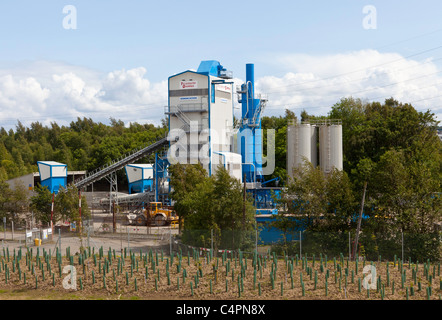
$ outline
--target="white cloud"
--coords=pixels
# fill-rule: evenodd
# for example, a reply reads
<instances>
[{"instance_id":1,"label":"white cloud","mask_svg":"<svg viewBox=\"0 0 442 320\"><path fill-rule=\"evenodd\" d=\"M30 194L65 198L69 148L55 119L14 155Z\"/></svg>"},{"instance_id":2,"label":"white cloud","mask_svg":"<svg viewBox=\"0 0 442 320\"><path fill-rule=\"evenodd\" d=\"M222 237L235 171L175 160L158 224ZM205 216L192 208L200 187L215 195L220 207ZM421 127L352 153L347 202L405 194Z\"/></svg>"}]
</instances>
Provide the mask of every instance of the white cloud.
<instances>
[{"instance_id":1,"label":"white cloud","mask_svg":"<svg viewBox=\"0 0 442 320\"><path fill-rule=\"evenodd\" d=\"M78 117L89 117L98 122L108 123L111 117L123 121L127 124L131 122L159 124L164 115L164 106L167 102L167 82L151 83L146 77L147 72L143 67L127 70L118 70L106 74L83 68L55 62L39 61L32 63L27 63L9 68L0 69L0 125L6 129L15 128L18 119L25 125L38 121L46 125L54 121L62 125L67 125Z\"/></svg>"},{"instance_id":2,"label":"white cloud","mask_svg":"<svg viewBox=\"0 0 442 320\"><path fill-rule=\"evenodd\" d=\"M14 129L18 119L26 126L37 121L47 125L55 121L61 125L68 125L78 117L89 117L98 122L109 123L110 117L124 121L127 125L131 122L159 124L164 115L164 107L167 103L167 79L156 83L150 82L148 71L142 67L118 70L106 73L58 62L33 61L0 68L0 127ZM283 114L285 108L289 108L298 114L304 109L313 114L326 115L332 106L343 97L353 96L368 101L383 101L391 96L403 103L409 102L419 110L424 111L430 109L442 122L442 73L431 59L423 61L406 59L395 53L382 53L372 50L364 50L344 54L317 56L301 54L283 55L274 55L269 63L285 70L283 75L256 78L256 92L267 94L269 99L264 115ZM244 80L233 78L235 86L242 84ZM235 114L240 117L240 111L236 109Z\"/></svg>"},{"instance_id":3,"label":"white cloud","mask_svg":"<svg viewBox=\"0 0 442 320\"><path fill-rule=\"evenodd\" d=\"M29 116L38 114L39 110L44 111L47 107L45 101L48 97L50 93L48 89L42 87L40 83L34 77L27 77L22 79L18 79L9 74L5 76L0 76L0 106L1 114L10 117L17 117L18 119L25 114Z\"/></svg>"},{"instance_id":4,"label":"white cloud","mask_svg":"<svg viewBox=\"0 0 442 320\"><path fill-rule=\"evenodd\" d=\"M405 58L395 53L383 53L373 50L362 50L343 54L318 56L300 55L285 55L275 56L272 63L279 68L286 66L287 74L278 77L272 76L263 77L257 80L257 90L269 93L269 100L266 113L275 113L288 108L298 114L304 109L311 114L326 115L332 105L336 103L343 97L353 96L368 101L378 101L383 102L386 98L393 97L397 100L404 103L410 103L421 112L429 109L436 114L437 118L442 121L442 96L434 99L429 99L439 95L442 90L442 72L431 59L420 61Z\"/></svg>"}]
</instances>

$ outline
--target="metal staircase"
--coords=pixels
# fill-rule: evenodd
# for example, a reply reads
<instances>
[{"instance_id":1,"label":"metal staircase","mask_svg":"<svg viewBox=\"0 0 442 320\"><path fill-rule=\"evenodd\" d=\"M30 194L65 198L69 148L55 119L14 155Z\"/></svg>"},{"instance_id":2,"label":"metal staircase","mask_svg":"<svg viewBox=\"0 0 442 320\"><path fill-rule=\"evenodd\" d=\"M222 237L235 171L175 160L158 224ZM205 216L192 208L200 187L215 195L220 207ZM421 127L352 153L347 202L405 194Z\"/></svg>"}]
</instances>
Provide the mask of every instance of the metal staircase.
<instances>
[{"instance_id":1,"label":"metal staircase","mask_svg":"<svg viewBox=\"0 0 442 320\"><path fill-rule=\"evenodd\" d=\"M189 117L177 106L176 109L175 115L186 125L190 127L190 123L191 121Z\"/></svg>"},{"instance_id":2,"label":"metal staircase","mask_svg":"<svg viewBox=\"0 0 442 320\"><path fill-rule=\"evenodd\" d=\"M83 177L74 181L73 185L78 189L83 188L93 183L102 179L116 171L123 168L127 165L135 162L143 158L157 150L163 147L169 143L167 137L163 137L150 145L141 149L134 150L130 153L119 159L113 161L105 166L88 173Z\"/></svg>"},{"instance_id":3,"label":"metal staircase","mask_svg":"<svg viewBox=\"0 0 442 320\"><path fill-rule=\"evenodd\" d=\"M262 112L265 107L267 100L268 99L260 95L258 97L260 100L258 107L257 107L253 116L252 123L251 125L254 126L259 126L259 119Z\"/></svg>"}]
</instances>

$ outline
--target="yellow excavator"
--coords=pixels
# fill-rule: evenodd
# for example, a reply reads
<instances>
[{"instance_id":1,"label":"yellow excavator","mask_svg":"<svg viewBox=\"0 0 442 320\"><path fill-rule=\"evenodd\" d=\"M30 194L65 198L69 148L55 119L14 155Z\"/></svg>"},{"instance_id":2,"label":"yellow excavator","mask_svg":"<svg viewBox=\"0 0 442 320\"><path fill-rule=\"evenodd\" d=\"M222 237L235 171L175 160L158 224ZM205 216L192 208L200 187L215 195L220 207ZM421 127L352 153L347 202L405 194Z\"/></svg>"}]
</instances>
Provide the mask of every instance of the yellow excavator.
<instances>
[{"instance_id":1,"label":"yellow excavator","mask_svg":"<svg viewBox=\"0 0 442 320\"><path fill-rule=\"evenodd\" d=\"M165 206L160 202L150 202L147 207L143 211L143 212L135 217L135 224L139 226L164 226L177 223L179 218L173 208L174 207Z\"/></svg>"}]
</instances>

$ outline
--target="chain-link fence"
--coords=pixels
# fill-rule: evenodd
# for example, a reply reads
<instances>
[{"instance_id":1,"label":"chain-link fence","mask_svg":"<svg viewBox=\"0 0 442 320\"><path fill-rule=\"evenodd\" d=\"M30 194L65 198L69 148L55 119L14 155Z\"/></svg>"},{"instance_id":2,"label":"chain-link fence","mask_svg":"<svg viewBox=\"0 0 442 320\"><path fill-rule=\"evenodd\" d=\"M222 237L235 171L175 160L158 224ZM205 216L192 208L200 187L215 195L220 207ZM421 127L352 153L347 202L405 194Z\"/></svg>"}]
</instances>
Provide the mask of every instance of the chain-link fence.
<instances>
[{"instance_id":1,"label":"chain-link fence","mask_svg":"<svg viewBox=\"0 0 442 320\"><path fill-rule=\"evenodd\" d=\"M114 250L123 252L128 250L144 252L151 250L161 250L169 254L173 252L188 252L197 249L201 251L210 251L214 256L225 251L240 251L246 253L252 253L257 252L262 254L275 253L282 256L286 255L295 256L325 255L329 257L341 256L371 260L388 260L392 261L397 258L404 260L421 261L440 261L442 254L442 237L440 232L411 234L410 233L378 234L363 232L359 235L357 249L355 245L355 232L326 233L299 231L285 234L274 230L270 233L265 227L259 227L249 230L179 230L177 226L138 226L129 224L125 216L116 219L109 215L97 222L97 219L83 221L81 228L73 224L67 224L57 225L52 228L48 225L33 226L17 225L10 221L3 223L0 227L0 238L3 246L16 247L42 246L48 249L56 249L63 250L69 247L71 252L80 252L80 247L110 248Z\"/></svg>"},{"instance_id":2,"label":"chain-link fence","mask_svg":"<svg viewBox=\"0 0 442 320\"><path fill-rule=\"evenodd\" d=\"M185 248L201 248L206 251L210 250L215 254L226 250L247 252L251 253L256 252L263 254L275 253L282 256L320 256L337 257L341 256L371 260L393 260L397 259L417 261L440 261L442 256L442 236L441 232L412 234L407 233L387 234L360 233L356 249L355 242L355 233L350 232L332 233L303 231L287 234L280 233L278 238L274 237L273 241L269 241L267 231L258 229L246 231L238 230L234 231L196 230L185 230L176 236L176 242L181 250Z\"/></svg>"}]
</instances>

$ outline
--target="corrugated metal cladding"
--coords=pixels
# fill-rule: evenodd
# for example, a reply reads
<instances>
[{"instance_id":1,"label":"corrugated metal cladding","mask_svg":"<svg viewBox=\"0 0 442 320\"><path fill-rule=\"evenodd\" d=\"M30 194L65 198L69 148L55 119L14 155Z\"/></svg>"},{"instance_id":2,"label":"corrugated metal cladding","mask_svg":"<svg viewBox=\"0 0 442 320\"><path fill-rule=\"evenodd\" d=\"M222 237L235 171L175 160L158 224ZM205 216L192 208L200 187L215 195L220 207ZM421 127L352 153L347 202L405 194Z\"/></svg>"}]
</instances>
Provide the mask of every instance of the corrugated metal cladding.
<instances>
[{"instance_id":1,"label":"corrugated metal cladding","mask_svg":"<svg viewBox=\"0 0 442 320\"><path fill-rule=\"evenodd\" d=\"M199 89L189 89L173 90L169 90L169 97L175 97L194 96L207 96L208 94L208 88L203 88Z\"/></svg>"}]
</instances>

